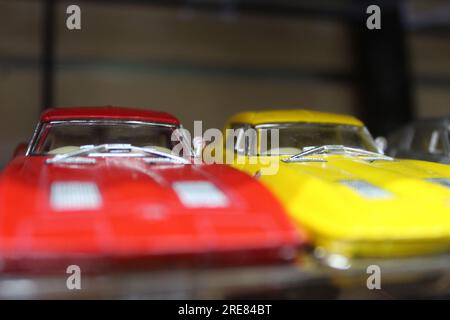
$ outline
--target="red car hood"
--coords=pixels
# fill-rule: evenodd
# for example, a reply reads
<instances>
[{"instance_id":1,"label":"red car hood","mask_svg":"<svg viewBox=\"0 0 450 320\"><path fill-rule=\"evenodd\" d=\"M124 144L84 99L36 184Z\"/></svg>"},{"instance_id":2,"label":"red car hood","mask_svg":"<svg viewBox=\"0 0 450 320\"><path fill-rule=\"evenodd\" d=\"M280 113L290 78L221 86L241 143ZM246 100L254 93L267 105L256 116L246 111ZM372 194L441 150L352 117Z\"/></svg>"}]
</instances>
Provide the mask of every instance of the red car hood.
<instances>
[{"instance_id":1,"label":"red car hood","mask_svg":"<svg viewBox=\"0 0 450 320\"><path fill-rule=\"evenodd\" d=\"M134 257L146 257L239 252L245 257L249 252L271 253L280 259L288 259L283 254L299 245L300 237L277 200L259 183L252 178L225 165L204 165L146 164L142 158L97 158L95 164L45 164L46 157L18 157L11 162L0 177L0 257L9 258L94 256L115 258Z\"/></svg>"}]
</instances>

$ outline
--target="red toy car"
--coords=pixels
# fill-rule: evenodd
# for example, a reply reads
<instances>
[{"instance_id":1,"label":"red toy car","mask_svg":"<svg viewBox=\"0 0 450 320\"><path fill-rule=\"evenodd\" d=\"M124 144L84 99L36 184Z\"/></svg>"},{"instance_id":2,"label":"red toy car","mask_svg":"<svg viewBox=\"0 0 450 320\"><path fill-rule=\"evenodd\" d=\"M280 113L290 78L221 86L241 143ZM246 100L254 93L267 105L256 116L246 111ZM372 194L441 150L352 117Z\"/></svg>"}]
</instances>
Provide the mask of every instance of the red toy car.
<instances>
[{"instance_id":1,"label":"red toy car","mask_svg":"<svg viewBox=\"0 0 450 320\"><path fill-rule=\"evenodd\" d=\"M226 165L193 164L191 160L174 155L170 152L175 143L186 143L174 131L181 126L176 118L166 113L115 107L82 107L51 109L43 113L25 155L17 155L5 169L0 179L0 255L3 271L52 272L70 264L77 264L84 270L97 271L103 267L107 269L126 265L168 269L179 265L192 267L250 265L286 262L294 259L296 250L302 241L278 202L269 191L254 179Z\"/></svg>"}]
</instances>

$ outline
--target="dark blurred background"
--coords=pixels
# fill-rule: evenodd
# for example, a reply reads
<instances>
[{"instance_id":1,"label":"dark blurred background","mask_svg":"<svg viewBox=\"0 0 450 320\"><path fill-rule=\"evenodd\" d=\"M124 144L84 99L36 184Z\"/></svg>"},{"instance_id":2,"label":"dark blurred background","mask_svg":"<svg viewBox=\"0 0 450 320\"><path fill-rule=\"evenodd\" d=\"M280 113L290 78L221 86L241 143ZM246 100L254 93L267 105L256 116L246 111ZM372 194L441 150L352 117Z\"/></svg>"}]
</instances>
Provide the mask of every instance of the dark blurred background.
<instances>
[{"instance_id":1,"label":"dark blurred background","mask_svg":"<svg viewBox=\"0 0 450 320\"><path fill-rule=\"evenodd\" d=\"M116 105L163 110L174 113L191 129L193 120L204 120L204 127L222 127L227 117L240 110L274 108L303 108L353 114L363 119L375 135L382 135L415 118L450 114L450 0L373 1L341 0L290 1L200 0L113 0L66 1L48 0L0 0L0 168L8 161L16 144L29 139L40 112L50 106L97 105ZM66 27L66 7L71 4L80 5L82 13L82 31L69 31ZM366 25L366 7L375 3L382 8L381 30L367 30Z\"/></svg>"}]
</instances>

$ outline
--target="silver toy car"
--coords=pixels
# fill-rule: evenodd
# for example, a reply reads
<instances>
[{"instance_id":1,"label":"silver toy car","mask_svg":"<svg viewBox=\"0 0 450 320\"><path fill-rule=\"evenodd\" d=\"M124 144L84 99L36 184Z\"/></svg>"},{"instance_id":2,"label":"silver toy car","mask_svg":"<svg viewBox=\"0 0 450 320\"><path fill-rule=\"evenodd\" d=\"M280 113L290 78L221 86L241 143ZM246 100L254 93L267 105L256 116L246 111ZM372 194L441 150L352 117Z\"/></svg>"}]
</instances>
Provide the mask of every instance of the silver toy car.
<instances>
[{"instance_id":1,"label":"silver toy car","mask_svg":"<svg viewBox=\"0 0 450 320\"><path fill-rule=\"evenodd\" d=\"M401 158L408 158L424 160L448 164L450 164L450 117L442 117L440 118L426 119L416 121L398 130L388 137L387 152L390 156Z\"/></svg>"}]
</instances>

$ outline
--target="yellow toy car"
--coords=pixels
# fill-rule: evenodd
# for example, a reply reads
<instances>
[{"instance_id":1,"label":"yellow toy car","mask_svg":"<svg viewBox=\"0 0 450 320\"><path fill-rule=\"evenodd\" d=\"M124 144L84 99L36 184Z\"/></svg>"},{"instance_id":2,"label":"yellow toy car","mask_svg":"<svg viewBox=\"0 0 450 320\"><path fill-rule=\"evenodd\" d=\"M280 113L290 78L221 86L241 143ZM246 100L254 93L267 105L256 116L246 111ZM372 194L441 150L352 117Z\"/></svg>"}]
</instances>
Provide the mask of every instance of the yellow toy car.
<instances>
[{"instance_id":1,"label":"yellow toy car","mask_svg":"<svg viewBox=\"0 0 450 320\"><path fill-rule=\"evenodd\" d=\"M363 123L354 117L341 115L300 110L248 112L237 114L228 121L226 131L226 153L234 157L233 166L258 177L281 199L289 213L299 226L306 229L315 249L315 255L330 266L340 269L346 269L352 258L379 258L402 257L448 252L450 247L450 166L417 160L399 160L386 156L380 151ZM275 160L277 164L277 170L265 174L263 170ZM253 131L254 135L246 133Z\"/></svg>"}]
</instances>

